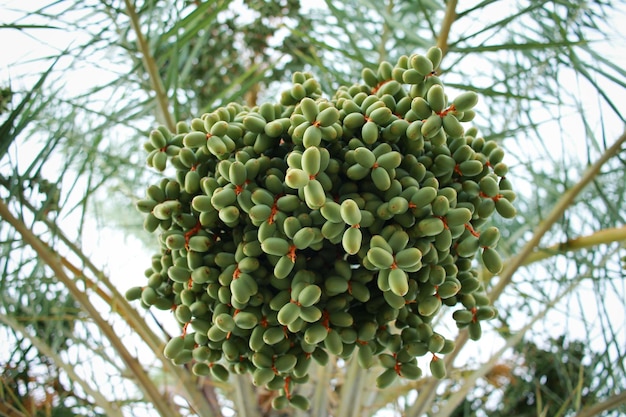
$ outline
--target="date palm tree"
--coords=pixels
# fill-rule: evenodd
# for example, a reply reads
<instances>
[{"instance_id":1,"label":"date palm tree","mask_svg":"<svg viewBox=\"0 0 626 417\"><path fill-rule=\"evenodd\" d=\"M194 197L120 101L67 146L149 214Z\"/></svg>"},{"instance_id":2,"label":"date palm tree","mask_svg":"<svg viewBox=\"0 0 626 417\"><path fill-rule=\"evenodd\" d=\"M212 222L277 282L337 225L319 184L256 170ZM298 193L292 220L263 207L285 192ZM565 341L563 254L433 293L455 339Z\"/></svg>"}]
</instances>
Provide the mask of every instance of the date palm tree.
<instances>
[{"instance_id":1,"label":"date palm tree","mask_svg":"<svg viewBox=\"0 0 626 417\"><path fill-rule=\"evenodd\" d=\"M120 1L86 2L64 0L37 4L1 4L0 35L6 48L0 82L0 339L1 343L0 416L88 415L237 416L459 416L508 415L617 416L626 412L624 344L626 241L624 130L624 36L618 25L626 10L624 1L552 1L548 2L388 0L362 0L299 2L294 0ZM146 167L143 145L156 125L170 128L230 102L254 105L277 100L297 70L312 73L326 94L361 81L361 68L375 69L382 61L395 62L403 55L422 53L435 44L444 52L438 75L453 92L476 91L480 97L474 122L483 138L496 141L506 152L507 176L517 193L517 216L511 220L490 220L502 232L498 248L505 266L497 275L481 268L480 278L500 315L483 329L482 339L471 342L468 332L442 320L457 348L446 356L447 377L400 381L386 389L375 388L377 372L360 368L356 360L331 359L326 366L312 367L302 390L312 403L309 411L271 409L272 393L255 386L247 375L231 375L228 382L194 375L190 366L174 364L162 354L167 341L181 331L169 311L146 310L124 299L125 290L143 282L158 240L143 229L143 218L134 205L160 177Z\"/></svg>"}]
</instances>

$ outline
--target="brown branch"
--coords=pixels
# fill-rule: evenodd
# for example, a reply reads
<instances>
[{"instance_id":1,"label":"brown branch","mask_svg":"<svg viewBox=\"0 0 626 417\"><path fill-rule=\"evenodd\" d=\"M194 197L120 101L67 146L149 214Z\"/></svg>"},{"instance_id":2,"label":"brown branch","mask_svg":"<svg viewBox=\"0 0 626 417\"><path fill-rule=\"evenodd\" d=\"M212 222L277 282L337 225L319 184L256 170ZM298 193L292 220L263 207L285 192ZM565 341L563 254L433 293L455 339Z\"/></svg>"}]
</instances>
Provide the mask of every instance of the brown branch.
<instances>
[{"instance_id":1,"label":"brown branch","mask_svg":"<svg viewBox=\"0 0 626 417\"><path fill-rule=\"evenodd\" d=\"M541 248L529 254L522 264L524 266L570 251L580 250L600 245L626 240L626 225L618 228L613 228L601 230L592 234L568 240L564 242L544 248Z\"/></svg>"},{"instance_id":2,"label":"brown branch","mask_svg":"<svg viewBox=\"0 0 626 417\"><path fill-rule=\"evenodd\" d=\"M604 244L609 244L626 240L626 226L615 228L604 229L589 235L582 236L543 248L537 248L522 262L521 266L525 266L559 255L563 255L567 252L570 252L585 249ZM483 268L481 279L487 283L495 276L487 270Z\"/></svg>"},{"instance_id":3,"label":"brown branch","mask_svg":"<svg viewBox=\"0 0 626 417\"><path fill-rule=\"evenodd\" d=\"M4 202L0 200L0 217L7 221L22 237L25 243L29 245L37 254L40 259L54 272L57 279L65 285L72 295L76 299L98 327L109 340L113 348L119 353L120 357L135 377L139 386L154 405L161 415L168 416L174 416L179 415L163 397L138 361L128 350L124 342L118 337L113 328L102 316L83 291L79 289L75 281L67 275L58 255L36 236L32 232L26 225L14 216Z\"/></svg>"},{"instance_id":4,"label":"brown branch","mask_svg":"<svg viewBox=\"0 0 626 417\"><path fill-rule=\"evenodd\" d=\"M388 59L388 53L386 49L387 43L392 33L390 26L387 19L383 20L383 30L381 34L380 41L378 47L378 51L379 57L378 59L379 63L384 61ZM386 12L391 15L394 5L394 0L388 0L386 8Z\"/></svg>"},{"instance_id":5,"label":"brown branch","mask_svg":"<svg viewBox=\"0 0 626 417\"><path fill-rule=\"evenodd\" d=\"M116 406L115 402L109 400L96 389L90 386L84 378L82 378L75 372L74 365L64 362L60 356L45 342L35 335L29 333L27 329L12 318L8 316L0 316L0 322L10 327L25 336L37 350L51 360L58 368L63 370L72 381L83 389L86 394L90 396L95 400L95 404L102 408L106 413L107 416L123 416L121 410Z\"/></svg>"},{"instance_id":6,"label":"brown branch","mask_svg":"<svg viewBox=\"0 0 626 417\"><path fill-rule=\"evenodd\" d=\"M137 43L142 55L142 60L145 68L149 75L152 87L156 95L157 105L165 124L171 132L175 130L175 123L169 109L168 97L155 61L152 55L148 44L141 30L139 19L134 6L130 0L124 0L131 25L137 37Z\"/></svg>"},{"instance_id":7,"label":"brown branch","mask_svg":"<svg viewBox=\"0 0 626 417\"><path fill-rule=\"evenodd\" d=\"M28 417L27 415L21 412L11 405L5 402L0 402L0 416L5 417Z\"/></svg>"},{"instance_id":8,"label":"brown branch","mask_svg":"<svg viewBox=\"0 0 626 417\"><path fill-rule=\"evenodd\" d=\"M456 12L457 0L448 0L447 2L445 14L442 22L442 26L438 37L437 38L437 46L441 49L444 56L447 52L448 48L448 40L451 28L452 25L456 18Z\"/></svg>"},{"instance_id":9,"label":"brown branch","mask_svg":"<svg viewBox=\"0 0 626 417\"><path fill-rule=\"evenodd\" d=\"M520 251L517 255L510 259L505 263L505 267L500 276L500 280L494 287L490 293L490 298L493 302L500 296L504 289L511 281L514 274L527 260L538 246L542 238L563 215L583 189L599 174L600 170L605 163L620 152L623 145L626 141L626 132L624 132L615 142L612 146L605 150L598 160L586 170L582 178L573 187L566 191L549 214L535 229L532 237Z\"/></svg>"},{"instance_id":10,"label":"brown branch","mask_svg":"<svg viewBox=\"0 0 626 417\"><path fill-rule=\"evenodd\" d=\"M625 403L626 403L626 391L623 391L620 393L610 397L604 401L594 405L587 408L582 409L575 417L592 417L598 415L604 411L610 410L615 408Z\"/></svg>"}]
</instances>

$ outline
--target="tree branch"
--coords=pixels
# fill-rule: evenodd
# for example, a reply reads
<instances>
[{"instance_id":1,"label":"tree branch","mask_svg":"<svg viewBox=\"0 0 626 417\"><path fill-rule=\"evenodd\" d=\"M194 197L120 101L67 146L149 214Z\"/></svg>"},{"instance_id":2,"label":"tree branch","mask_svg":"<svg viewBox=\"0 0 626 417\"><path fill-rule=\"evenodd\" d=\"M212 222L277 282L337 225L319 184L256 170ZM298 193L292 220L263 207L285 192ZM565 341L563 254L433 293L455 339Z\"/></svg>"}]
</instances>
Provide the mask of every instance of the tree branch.
<instances>
[{"instance_id":1,"label":"tree branch","mask_svg":"<svg viewBox=\"0 0 626 417\"><path fill-rule=\"evenodd\" d=\"M38 337L29 333L27 329L9 316L0 315L0 321L26 337L35 348L44 355L52 360L59 368L64 370L69 378L75 383L79 384L86 394L92 397L98 406L103 408L106 412L107 416L116 416L123 417L123 413L121 412L120 408L115 406L115 403L110 401L103 396L97 389L93 389L87 382L76 373L72 365L64 362L62 358L48 345Z\"/></svg>"},{"instance_id":2,"label":"tree branch","mask_svg":"<svg viewBox=\"0 0 626 417\"><path fill-rule=\"evenodd\" d=\"M139 19L131 0L124 0L131 25L137 37L137 43L142 55L142 60L145 68L149 75L152 87L156 95L157 105L164 122L170 131L175 131L175 123L169 109L169 104L167 94L160 75L155 61L152 55L148 44L141 30Z\"/></svg>"},{"instance_id":3,"label":"tree branch","mask_svg":"<svg viewBox=\"0 0 626 417\"><path fill-rule=\"evenodd\" d=\"M26 225L15 217L4 202L0 200L0 217L7 221L22 237L25 243L31 247L42 261L54 272L56 278L65 285L75 299L79 302L90 317L111 343L112 347L118 352L121 358L137 380L137 383L162 416L175 416L179 413L169 405L136 358L128 350L124 342L118 337L113 328L102 316L83 291L78 288L75 281L67 275L58 255L28 229Z\"/></svg>"},{"instance_id":4,"label":"tree branch","mask_svg":"<svg viewBox=\"0 0 626 417\"><path fill-rule=\"evenodd\" d=\"M4 402L0 402L0 416L5 417L28 417L27 415L21 412L9 404Z\"/></svg>"},{"instance_id":5,"label":"tree branch","mask_svg":"<svg viewBox=\"0 0 626 417\"><path fill-rule=\"evenodd\" d=\"M568 240L567 241L544 248L541 248L529 254L522 264L523 266L549 258L570 251L579 250L605 244L626 240L626 225L618 228L613 228L601 230L592 234Z\"/></svg>"},{"instance_id":6,"label":"tree branch","mask_svg":"<svg viewBox=\"0 0 626 417\"><path fill-rule=\"evenodd\" d=\"M610 397L604 401L584 409L575 416L577 417L592 417L600 414L601 412L613 409L625 403L626 403L626 391L623 391L620 393Z\"/></svg>"},{"instance_id":7,"label":"tree branch","mask_svg":"<svg viewBox=\"0 0 626 417\"><path fill-rule=\"evenodd\" d=\"M384 61L388 59L388 52L386 48L389 39L392 32L387 19L383 20L383 29L380 38L380 42L378 45L378 59L379 63ZM394 5L394 0L388 0L386 7L386 12L391 15Z\"/></svg>"},{"instance_id":8,"label":"tree branch","mask_svg":"<svg viewBox=\"0 0 626 417\"><path fill-rule=\"evenodd\" d=\"M526 266L558 255L562 255L568 252L589 248L600 245L623 241L626 240L626 226L615 228L604 229L586 236L582 236L572 239L544 248L539 248L534 251L522 262L521 266ZM481 278L484 282L488 282L495 275L483 268Z\"/></svg>"},{"instance_id":9,"label":"tree branch","mask_svg":"<svg viewBox=\"0 0 626 417\"><path fill-rule=\"evenodd\" d=\"M441 49L444 57L448 48L448 40L451 27L456 18L456 12L457 0L448 0L447 2L445 14L440 32L437 38L437 46Z\"/></svg>"},{"instance_id":10,"label":"tree branch","mask_svg":"<svg viewBox=\"0 0 626 417\"><path fill-rule=\"evenodd\" d=\"M366 380L365 376L366 370L360 367L356 357L354 357L346 364L345 377L340 393L339 405L336 417L354 417L358 415L361 410L359 407L355 407L356 404L363 405L362 396L366 388L364 384Z\"/></svg>"},{"instance_id":11,"label":"tree branch","mask_svg":"<svg viewBox=\"0 0 626 417\"><path fill-rule=\"evenodd\" d=\"M624 132L615 142L612 146L605 150L605 151L596 162L587 169L580 181L571 188L566 191L549 214L536 228L531 239L524 246L517 255L505 262L505 267L500 276L500 280L494 287L489 295L491 300L494 301L500 296L506 286L510 283L515 272L526 262L540 242L543 237L562 216L578 195L599 173L601 168L606 162L619 153L626 139L626 132Z\"/></svg>"},{"instance_id":12,"label":"tree branch","mask_svg":"<svg viewBox=\"0 0 626 417\"><path fill-rule=\"evenodd\" d=\"M328 413L329 403L329 389L330 391L329 382L332 377L332 372L334 369L334 361L330 361L324 366L317 364L312 364L311 369L316 369L317 371L315 388L311 398L311 410L310 417L326 417Z\"/></svg>"}]
</instances>

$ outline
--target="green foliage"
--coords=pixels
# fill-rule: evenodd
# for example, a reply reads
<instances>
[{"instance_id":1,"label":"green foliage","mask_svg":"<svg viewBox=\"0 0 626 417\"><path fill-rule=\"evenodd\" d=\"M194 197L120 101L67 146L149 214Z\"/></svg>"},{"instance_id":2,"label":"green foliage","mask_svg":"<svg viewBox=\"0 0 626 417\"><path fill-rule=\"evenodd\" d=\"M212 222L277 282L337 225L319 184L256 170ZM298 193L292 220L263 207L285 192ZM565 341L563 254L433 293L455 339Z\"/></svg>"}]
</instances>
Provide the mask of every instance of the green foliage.
<instances>
[{"instance_id":1,"label":"green foliage","mask_svg":"<svg viewBox=\"0 0 626 417\"><path fill-rule=\"evenodd\" d=\"M564 415L574 412L580 407L588 407L597 403L602 394L594 388L598 384L596 380L597 364L602 363L602 355L589 349L588 345L582 341L567 341L565 336L549 339L548 345L542 348L532 341L524 341L515 347L512 353L514 359L500 365L487 375L487 384L483 387L484 393L481 397L474 396L464 401L451 416L455 417L488 415L495 416L529 417L539 415L553 416Z\"/></svg>"},{"instance_id":2,"label":"green foliage","mask_svg":"<svg viewBox=\"0 0 626 417\"><path fill-rule=\"evenodd\" d=\"M0 88L0 115L6 112L9 108L12 98L13 93L10 87L4 87Z\"/></svg>"},{"instance_id":3,"label":"green foliage","mask_svg":"<svg viewBox=\"0 0 626 417\"><path fill-rule=\"evenodd\" d=\"M12 328L13 333L5 333L16 340L7 351L0 379L0 397L5 405L4 412L10 409L19 410L34 416L42 417L52 415L80 415L91 408L91 403L71 387L65 387L62 382L64 375L59 369L53 358L38 350L39 344L47 347L58 354L66 354L74 345L74 334L78 328L75 324L85 318L76 302L55 280L45 276L43 265L35 263L35 265L23 264L19 268L26 270L32 270L31 274L40 279L23 282L3 281L2 311L5 315L10 316L15 325L4 329ZM8 272L11 267L9 257L4 257L0 268ZM29 334L37 339L33 345L33 340Z\"/></svg>"},{"instance_id":4,"label":"green foliage","mask_svg":"<svg viewBox=\"0 0 626 417\"><path fill-rule=\"evenodd\" d=\"M298 50L305 54L310 44L285 28L292 26L308 32L312 25L310 19L301 12L300 1L288 0L273 2L263 2L248 0L243 3L249 12L239 11L232 15L223 14L216 24L201 31L189 41L188 46L198 58L190 65L185 63L189 70L189 78L197 87L192 90L196 104L193 108L206 111L223 92L224 85L230 85L253 68L259 73L264 72L265 76L256 83L246 95L247 104L256 104L258 92L266 90L272 81L284 79L286 74L299 70L303 67L302 59L288 52ZM233 45L226 49L224 45Z\"/></svg>"}]
</instances>

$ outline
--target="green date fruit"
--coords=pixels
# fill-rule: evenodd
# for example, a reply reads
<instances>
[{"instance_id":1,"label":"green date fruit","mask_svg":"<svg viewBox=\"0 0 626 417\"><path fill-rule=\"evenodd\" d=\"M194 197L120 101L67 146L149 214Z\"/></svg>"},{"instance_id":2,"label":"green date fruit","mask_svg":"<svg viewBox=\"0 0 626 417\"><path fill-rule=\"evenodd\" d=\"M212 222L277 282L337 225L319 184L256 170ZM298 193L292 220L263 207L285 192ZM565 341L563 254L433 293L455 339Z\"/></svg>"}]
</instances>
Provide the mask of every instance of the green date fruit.
<instances>
[{"instance_id":1,"label":"green date fruit","mask_svg":"<svg viewBox=\"0 0 626 417\"><path fill-rule=\"evenodd\" d=\"M325 367L331 360L354 360L364 368L383 367L376 379L378 389L389 389L396 381L422 378L418 358L432 353L429 370L434 378L446 378L443 356L454 351L454 343L440 335L439 316L452 318L459 330L467 328L471 340L481 339L481 322L497 317L481 281L480 267L496 275L505 266L497 251L504 222L491 222L492 217L515 218L515 191L503 148L494 141L479 137L477 128L464 125L477 115L478 94L455 83L463 92L450 99L446 93L446 73L437 73L444 53L435 46L422 54L403 55L395 62L383 61L374 69L362 69L362 83L339 87L334 94L326 94L312 73L296 72L277 103L269 100L255 107L230 102L176 125L175 133L162 126L151 130L145 142L146 162L160 176L136 202L136 209L144 215L144 229L155 236L158 249L145 272L146 284L126 289L126 298L148 309L171 310L181 332L164 345L163 355L177 365L190 364L195 376L226 382L230 373L251 375L255 385L271 391L273 408L309 409L310 403L298 386L308 381L312 360Z\"/></svg>"}]
</instances>

